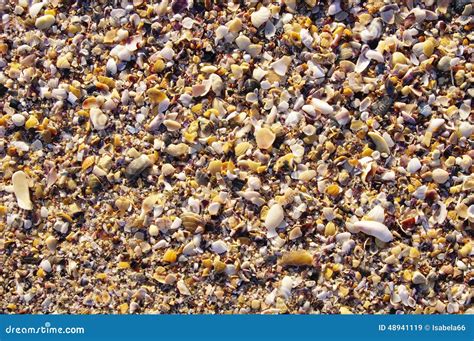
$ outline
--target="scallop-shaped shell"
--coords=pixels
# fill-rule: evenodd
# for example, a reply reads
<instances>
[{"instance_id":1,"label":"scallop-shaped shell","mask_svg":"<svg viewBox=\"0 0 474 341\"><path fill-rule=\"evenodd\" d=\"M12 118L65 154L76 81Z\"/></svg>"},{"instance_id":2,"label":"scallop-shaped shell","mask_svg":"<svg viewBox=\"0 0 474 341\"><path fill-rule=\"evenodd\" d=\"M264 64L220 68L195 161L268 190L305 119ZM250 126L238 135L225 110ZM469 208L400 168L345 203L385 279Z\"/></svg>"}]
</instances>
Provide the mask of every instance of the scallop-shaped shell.
<instances>
[{"instance_id":1,"label":"scallop-shaped shell","mask_svg":"<svg viewBox=\"0 0 474 341\"><path fill-rule=\"evenodd\" d=\"M241 142L235 146L235 153L237 157L242 155L246 153L247 151L251 146L251 144L250 143L245 141L246 142Z\"/></svg>"},{"instance_id":2,"label":"scallop-shaped shell","mask_svg":"<svg viewBox=\"0 0 474 341\"><path fill-rule=\"evenodd\" d=\"M263 6L258 10L251 14L251 21L253 26L257 28L258 28L268 21L271 15L271 13L269 9Z\"/></svg>"},{"instance_id":3,"label":"scallop-shaped shell","mask_svg":"<svg viewBox=\"0 0 474 341\"><path fill-rule=\"evenodd\" d=\"M182 220L182 223L186 230L193 232L200 226L204 226L204 221L202 217L199 215L195 213L189 212L185 212L180 215L180 219Z\"/></svg>"}]
</instances>

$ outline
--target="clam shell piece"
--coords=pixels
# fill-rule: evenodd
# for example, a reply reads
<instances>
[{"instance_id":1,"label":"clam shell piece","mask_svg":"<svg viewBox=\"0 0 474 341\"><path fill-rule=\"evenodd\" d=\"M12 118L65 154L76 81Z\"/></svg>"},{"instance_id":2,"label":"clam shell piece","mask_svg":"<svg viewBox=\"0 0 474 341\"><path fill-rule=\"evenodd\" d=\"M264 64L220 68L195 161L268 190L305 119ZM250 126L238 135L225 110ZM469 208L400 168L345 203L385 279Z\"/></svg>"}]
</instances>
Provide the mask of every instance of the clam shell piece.
<instances>
[{"instance_id":1,"label":"clam shell piece","mask_svg":"<svg viewBox=\"0 0 474 341\"><path fill-rule=\"evenodd\" d=\"M270 230L274 229L280 225L284 218L284 211L281 205L277 204L274 204L269 210L267 213L264 224L266 228Z\"/></svg>"},{"instance_id":2,"label":"clam shell piece","mask_svg":"<svg viewBox=\"0 0 474 341\"><path fill-rule=\"evenodd\" d=\"M383 242L389 242L393 239L393 235L389 230L386 225L375 221L360 221L353 224L356 230L375 237Z\"/></svg>"},{"instance_id":3,"label":"clam shell piece","mask_svg":"<svg viewBox=\"0 0 474 341\"><path fill-rule=\"evenodd\" d=\"M28 179L26 174L22 171L18 171L13 174L12 178L13 186L13 190L17 200L18 205L22 209L28 210L32 210L33 206L30 197L28 185Z\"/></svg>"},{"instance_id":4,"label":"clam shell piece","mask_svg":"<svg viewBox=\"0 0 474 341\"><path fill-rule=\"evenodd\" d=\"M271 13L269 9L263 6L259 9L259 10L251 14L251 21L253 26L257 28L258 28L268 21L271 15Z\"/></svg>"},{"instance_id":5,"label":"clam shell piece","mask_svg":"<svg viewBox=\"0 0 474 341\"><path fill-rule=\"evenodd\" d=\"M275 140L276 136L275 135L270 129L266 128L261 128L256 131L255 136L258 148L265 149L266 149L270 148Z\"/></svg>"},{"instance_id":6,"label":"clam shell piece","mask_svg":"<svg viewBox=\"0 0 474 341\"><path fill-rule=\"evenodd\" d=\"M284 56L271 64L271 66L277 75L283 76L287 73L289 65L291 64L291 58L288 56Z\"/></svg>"},{"instance_id":7,"label":"clam shell piece","mask_svg":"<svg viewBox=\"0 0 474 341\"><path fill-rule=\"evenodd\" d=\"M108 120L108 116L102 112L103 111L97 108L91 108L90 113L90 118L94 128L97 130L101 130L105 129Z\"/></svg>"},{"instance_id":8,"label":"clam shell piece","mask_svg":"<svg viewBox=\"0 0 474 341\"><path fill-rule=\"evenodd\" d=\"M369 132L368 135L372 140L376 146L376 149L380 152L389 154L390 152L389 146L388 145L386 141L379 133L375 132Z\"/></svg>"},{"instance_id":9,"label":"clam shell piece","mask_svg":"<svg viewBox=\"0 0 474 341\"><path fill-rule=\"evenodd\" d=\"M334 113L334 110L332 106L326 102L319 99L313 99L312 102L312 104L316 110L326 115L329 115Z\"/></svg>"},{"instance_id":10,"label":"clam shell piece","mask_svg":"<svg viewBox=\"0 0 474 341\"><path fill-rule=\"evenodd\" d=\"M186 212L182 214L181 214L180 218L182 221L182 223L186 230L193 232L197 229L198 226L203 226L204 222L203 218L199 215L191 212Z\"/></svg>"}]
</instances>

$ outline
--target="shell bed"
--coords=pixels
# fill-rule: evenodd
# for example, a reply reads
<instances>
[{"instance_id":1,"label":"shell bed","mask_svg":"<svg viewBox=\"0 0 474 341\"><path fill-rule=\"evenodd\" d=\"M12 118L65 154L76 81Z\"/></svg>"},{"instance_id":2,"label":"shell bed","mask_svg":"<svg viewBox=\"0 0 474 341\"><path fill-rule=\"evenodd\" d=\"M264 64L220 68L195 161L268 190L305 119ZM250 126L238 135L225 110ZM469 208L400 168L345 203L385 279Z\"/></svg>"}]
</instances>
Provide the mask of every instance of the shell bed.
<instances>
[{"instance_id":1,"label":"shell bed","mask_svg":"<svg viewBox=\"0 0 474 341\"><path fill-rule=\"evenodd\" d=\"M473 96L474 7L470 0L362 0L200 1L182 0L146 1L0 0L0 313L145 314L155 313L310 314L473 314L474 133Z\"/></svg>"}]
</instances>

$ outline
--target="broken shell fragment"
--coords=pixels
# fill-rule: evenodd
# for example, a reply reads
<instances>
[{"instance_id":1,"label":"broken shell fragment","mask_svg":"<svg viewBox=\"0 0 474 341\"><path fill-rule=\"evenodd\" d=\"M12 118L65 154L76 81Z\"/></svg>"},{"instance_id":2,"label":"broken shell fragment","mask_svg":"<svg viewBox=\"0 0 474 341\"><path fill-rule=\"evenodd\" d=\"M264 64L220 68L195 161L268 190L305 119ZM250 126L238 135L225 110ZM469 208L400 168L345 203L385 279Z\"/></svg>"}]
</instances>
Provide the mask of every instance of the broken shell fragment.
<instances>
[{"instance_id":1,"label":"broken shell fragment","mask_svg":"<svg viewBox=\"0 0 474 341\"><path fill-rule=\"evenodd\" d=\"M291 251L283 254L280 260L280 264L283 266L311 266L313 262L313 258L312 256L308 251L304 250L298 250L294 251Z\"/></svg>"},{"instance_id":2,"label":"broken shell fragment","mask_svg":"<svg viewBox=\"0 0 474 341\"><path fill-rule=\"evenodd\" d=\"M90 118L94 128L97 130L101 130L105 129L106 126L108 121L108 116L99 109L97 108L91 108L90 111Z\"/></svg>"},{"instance_id":3,"label":"broken shell fragment","mask_svg":"<svg viewBox=\"0 0 474 341\"><path fill-rule=\"evenodd\" d=\"M381 223L374 221L360 221L353 224L353 226L356 230L375 237L383 242L389 242L393 240L393 236L387 226Z\"/></svg>"},{"instance_id":4,"label":"broken shell fragment","mask_svg":"<svg viewBox=\"0 0 474 341\"><path fill-rule=\"evenodd\" d=\"M263 5L260 9L251 14L251 19L252 25L257 28L258 28L268 21L271 15L271 13L269 9L264 6Z\"/></svg>"},{"instance_id":5,"label":"broken shell fragment","mask_svg":"<svg viewBox=\"0 0 474 341\"><path fill-rule=\"evenodd\" d=\"M13 190L17 200L18 205L21 209L28 210L33 210L33 205L30 199L30 195L28 185L28 178L26 174L22 171L18 171L13 174L12 178L13 186Z\"/></svg>"},{"instance_id":6,"label":"broken shell fragment","mask_svg":"<svg viewBox=\"0 0 474 341\"><path fill-rule=\"evenodd\" d=\"M261 128L256 130L255 135L256 140L258 148L262 149L266 149L270 148L275 140L276 136L270 129L266 128Z\"/></svg>"},{"instance_id":7,"label":"broken shell fragment","mask_svg":"<svg viewBox=\"0 0 474 341\"><path fill-rule=\"evenodd\" d=\"M375 145L378 151L382 152L380 153L385 153L389 154L390 152L389 146L388 145L385 139L377 132L369 132L368 135L371 138Z\"/></svg>"}]
</instances>

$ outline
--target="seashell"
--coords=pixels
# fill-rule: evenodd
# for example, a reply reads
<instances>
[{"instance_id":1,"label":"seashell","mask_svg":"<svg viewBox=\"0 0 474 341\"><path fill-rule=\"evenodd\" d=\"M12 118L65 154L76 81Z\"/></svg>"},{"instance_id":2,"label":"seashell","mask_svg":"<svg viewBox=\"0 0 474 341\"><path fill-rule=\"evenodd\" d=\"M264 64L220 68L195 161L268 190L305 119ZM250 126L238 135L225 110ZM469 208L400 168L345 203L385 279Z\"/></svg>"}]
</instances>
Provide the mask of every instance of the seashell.
<instances>
[{"instance_id":1,"label":"seashell","mask_svg":"<svg viewBox=\"0 0 474 341\"><path fill-rule=\"evenodd\" d=\"M260 206L264 204L265 203L259 192L250 190L248 190L244 192L240 191L236 193L241 196L245 199L249 201L258 206Z\"/></svg>"},{"instance_id":2,"label":"seashell","mask_svg":"<svg viewBox=\"0 0 474 341\"><path fill-rule=\"evenodd\" d=\"M432 175L433 180L437 183L440 184L442 184L446 182L449 178L449 174L447 171L440 168L436 168L438 169L433 170Z\"/></svg>"},{"instance_id":3,"label":"seashell","mask_svg":"<svg viewBox=\"0 0 474 341\"><path fill-rule=\"evenodd\" d=\"M310 33L307 29L303 29L300 31L301 39L302 43L308 48L311 48L313 43L314 39Z\"/></svg>"},{"instance_id":4,"label":"seashell","mask_svg":"<svg viewBox=\"0 0 474 341\"><path fill-rule=\"evenodd\" d=\"M168 131L176 131L180 129L181 128L181 124L178 122L174 120L164 120L163 123L163 125L165 125Z\"/></svg>"},{"instance_id":5,"label":"seashell","mask_svg":"<svg viewBox=\"0 0 474 341\"><path fill-rule=\"evenodd\" d=\"M193 26L195 22L192 18L187 17L183 19L181 23L183 27L183 28L188 29L192 29Z\"/></svg>"},{"instance_id":6,"label":"seashell","mask_svg":"<svg viewBox=\"0 0 474 341\"><path fill-rule=\"evenodd\" d=\"M280 260L280 264L283 266L311 266L313 262L313 257L308 251L304 250L295 250L297 251L293 251L287 252L283 254L281 259Z\"/></svg>"},{"instance_id":7,"label":"seashell","mask_svg":"<svg viewBox=\"0 0 474 341\"><path fill-rule=\"evenodd\" d=\"M266 128L260 128L256 130L255 135L256 140L258 148L262 149L266 149L270 148L275 140L276 136L270 129Z\"/></svg>"},{"instance_id":8,"label":"seashell","mask_svg":"<svg viewBox=\"0 0 474 341\"><path fill-rule=\"evenodd\" d=\"M146 155L142 154L142 155L133 160L127 167L125 171L126 175L129 177L135 177L141 174L142 172L153 164L149 157Z\"/></svg>"},{"instance_id":9,"label":"seashell","mask_svg":"<svg viewBox=\"0 0 474 341\"><path fill-rule=\"evenodd\" d=\"M340 5L340 0L334 0L329 7L328 10L327 14L330 16L337 14L342 11L341 4Z\"/></svg>"},{"instance_id":10,"label":"seashell","mask_svg":"<svg viewBox=\"0 0 474 341\"><path fill-rule=\"evenodd\" d=\"M380 63L384 63L385 61L384 57L383 56L379 51L373 50L367 50L366 55L366 57L370 59L370 60L374 60Z\"/></svg>"},{"instance_id":11,"label":"seashell","mask_svg":"<svg viewBox=\"0 0 474 341\"><path fill-rule=\"evenodd\" d=\"M461 122L458 129L459 133L462 136L468 138L473 134L474 130L474 125L471 124L463 121L464 122Z\"/></svg>"},{"instance_id":12,"label":"seashell","mask_svg":"<svg viewBox=\"0 0 474 341\"><path fill-rule=\"evenodd\" d=\"M194 232L199 226L203 226L204 222L203 218L199 215L195 213L189 212L185 212L180 215L180 219L182 220L182 224L185 228L187 230L191 232Z\"/></svg>"},{"instance_id":13,"label":"seashell","mask_svg":"<svg viewBox=\"0 0 474 341\"><path fill-rule=\"evenodd\" d=\"M447 56L443 56L439 61L437 65L438 70L443 71L445 72L450 70L451 66L451 57Z\"/></svg>"},{"instance_id":14,"label":"seashell","mask_svg":"<svg viewBox=\"0 0 474 341\"><path fill-rule=\"evenodd\" d=\"M175 52L174 51L171 47L167 46L165 46L159 53L159 54L163 59L168 60L172 60L174 56Z\"/></svg>"},{"instance_id":15,"label":"seashell","mask_svg":"<svg viewBox=\"0 0 474 341\"><path fill-rule=\"evenodd\" d=\"M166 147L165 151L166 153L175 157L180 157L189 154L190 147L186 144L184 143L180 143L178 144L171 144Z\"/></svg>"},{"instance_id":16,"label":"seashell","mask_svg":"<svg viewBox=\"0 0 474 341\"><path fill-rule=\"evenodd\" d=\"M333 114L334 110L333 107L326 102L319 99L313 98L311 102L314 108L318 111L326 115L330 115Z\"/></svg>"},{"instance_id":17,"label":"seashell","mask_svg":"<svg viewBox=\"0 0 474 341\"><path fill-rule=\"evenodd\" d=\"M229 32L233 33L237 33L241 31L243 26L240 18L236 18L230 21L226 24L229 30Z\"/></svg>"},{"instance_id":18,"label":"seashell","mask_svg":"<svg viewBox=\"0 0 474 341\"><path fill-rule=\"evenodd\" d=\"M251 40L246 36L244 35L240 35L240 36L236 38L235 42L237 46L238 46L240 50L246 51L250 44L251 44Z\"/></svg>"},{"instance_id":19,"label":"seashell","mask_svg":"<svg viewBox=\"0 0 474 341\"><path fill-rule=\"evenodd\" d=\"M117 65L114 59L113 58L109 58L106 65L106 71L107 75L113 76L114 75L117 73Z\"/></svg>"},{"instance_id":20,"label":"seashell","mask_svg":"<svg viewBox=\"0 0 474 341\"><path fill-rule=\"evenodd\" d=\"M383 223L385 218L385 213L384 209L381 205L377 205L371 209L367 215L367 218L371 220L371 221L375 221L381 223Z\"/></svg>"},{"instance_id":21,"label":"seashell","mask_svg":"<svg viewBox=\"0 0 474 341\"><path fill-rule=\"evenodd\" d=\"M153 87L153 88L148 89L146 93L148 95L149 99L152 104L159 104L167 99L168 99L164 91L159 90L157 87Z\"/></svg>"},{"instance_id":22,"label":"seashell","mask_svg":"<svg viewBox=\"0 0 474 341\"><path fill-rule=\"evenodd\" d=\"M368 45L364 45L356 63L355 70L355 72L360 73L361 73L368 67L370 63L370 59L366 56L366 53L368 49Z\"/></svg>"},{"instance_id":23,"label":"seashell","mask_svg":"<svg viewBox=\"0 0 474 341\"><path fill-rule=\"evenodd\" d=\"M18 205L21 209L28 210L32 210L33 206L30 199L30 195L28 185L28 178L26 174L22 171L18 171L13 174L12 179L13 187L13 191L16 197Z\"/></svg>"},{"instance_id":24,"label":"seashell","mask_svg":"<svg viewBox=\"0 0 474 341\"><path fill-rule=\"evenodd\" d=\"M387 181L394 181L396 177L396 175L394 171L389 171L385 172L382 176L382 180Z\"/></svg>"},{"instance_id":25,"label":"seashell","mask_svg":"<svg viewBox=\"0 0 474 341\"><path fill-rule=\"evenodd\" d=\"M316 115L316 111L314 107L312 105L306 104L308 105L303 105L301 109L306 113L310 115L310 116L314 116Z\"/></svg>"},{"instance_id":26,"label":"seashell","mask_svg":"<svg viewBox=\"0 0 474 341\"><path fill-rule=\"evenodd\" d=\"M342 126L347 124L350 120L350 114L348 110L346 108L342 107L338 113L334 116L334 118L338 124Z\"/></svg>"},{"instance_id":27,"label":"seashell","mask_svg":"<svg viewBox=\"0 0 474 341\"><path fill-rule=\"evenodd\" d=\"M284 211L281 205L279 204L274 204L268 211L265 220L264 224L267 229L269 230L273 230L280 225L284 218Z\"/></svg>"},{"instance_id":28,"label":"seashell","mask_svg":"<svg viewBox=\"0 0 474 341\"><path fill-rule=\"evenodd\" d=\"M206 82L204 82L200 84L194 85L192 87L192 96L194 97L198 97L203 96L207 94L211 88L211 84L212 85L210 81Z\"/></svg>"},{"instance_id":29,"label":"seashell","mask_svg":"<svg viewBox=\"0 0 474 341\"><path fill-rule=\"evenodd\" d=\"M212 202L214 203L210 203L208 207L208 211L211 216L215 216L218 215L219 211L221 207L221 204L217 202Z\"/></svg>"},{"instance_id":30,"label":"seashell","mask_svg":"<svg viewBox=\"0 0 474 341\"><path fill-rule=\"evenodd\" d=\"M90 119L94 128L97 130L101 130L105 129L106 126L108 121L108 116L99 109L97 108L91 108L90 111Z\"/></svg>"},{"instance_id":31,"label":"seashell","mask_svg":"<svg viewBox=\"0 0 474 341\"><path fill-rule=\"evenodd\" d=\"M317 174L315 170L307 170L302 172L298 175L298 179L302 181L309 181L315 177L316 177Z\"/></svg>"},{"instance_id":32,"label":"seashell","mask_svg":"<svg viewBox=\"0 0 474 341\"><path fill-rule=\"evenodd\" d=\"M221 254L227 252L228 248L225 242L221 240L219 240L212 243L211 248L212 251L218 254Z\"/></svg>"},{"instance_id":33,"label":"seashell","mask_svg":"<svg viewBox=\"0 0 474 341\"><path fill-rule=\"evenodd\" d=\"M390 150L388 145L385 139L377 132L369 132L368 135L372 140L376 146L376 148L379 152L384 153L390 154Z\"/></svg>"},{"instance_id":34,"label":"seashell","mask_svg":"<svg viewBox=\"0 0 474 341\"><path fill-rule=\"evenodd\" d=\"M366 43L370 42L377 39L381 36L382 32L382 20L379 18L375 18L370 24L367 28L360 33L361 37L361 40Z\"/></svg>"},{"instance_id":35,"label":"seashell","mask_svg":"<svg viewBox=\"0 0 474 341\"><path fill-rule=\"evenodd\" d=\"M383 21L388 24L394 24L395 22L395 13L399 13L399 9L398 5L394 4L390 4L390 5L383 6L380 10L380 16Z\"/></svg>"},{"instance_id":36,"label":"seashell","mask_svg":"<svg viewBox=\"0 0 474 341\"><path fill-rule=\"evenodd\" d=\"M291 291L293 287L294 281L290 276L285 276L282 280L280 284L279 290L279 294L285 299L289 299L291 295Z\"/></svg>"},{"instance_id":37,"label":"seashell","mask_svg":"<svg viewBox=\"0 0 474 341\"><path fill-rule=\"evenodd\" d=\"M259 8L259 10L252 13L251 16L251 21L253 26L257 28L258 28L268 21L271 15L271 13L269 9L263 6Z\"/></svg>"},{"instance_id":38,"label":"seashell","mask_svg":"<svg viewBox=\"0 0 474 341\"><path fill-rule=\"evenodd\" d=\"M46 3L44 2L37 2L39 3L32 4L29 8L28 12L31 18L35 19L40 12L43 7Z\"/></svg>"},{"instance_id":39,"label":"seashell","mask_svg":"<svg viewBox=\"0 0 474 341\"><path fill-rule=\"evenodd\" d=\"M283 57L274 62L270 65L273 69L277 75L283 76L285 75L292 60L291 57L287 56L283 56Z\"/></svg>"},{"instance_id":40,"label":"seashell","mask_svg":"<svg viewBox=\"0 0 474 341\"><path fill-rule=\"evenodd\" d=\"M408 60L403 53L399 52L394 52L392 56L391 63L392 67L394 67L398 64L408 64Z\"/></svg>"},{"instance_id":41,"label":"seashell","mask_svg":"<svg viewBox=\"0 0 474 341\"><path fill-rule=\"evenodd\" d=\"M245 154L250 147L251 149L251 144L248 142L240 142L242 143L237 144L234 150L237 157Z\"/></svg>"},{"instance_id":42,"label":"seashell","mask_svg":"<svg viewBox=\"0 0 474 341\"><path fill-rule=\"evenodd\" d=\"M46 238L45 243L46 247L51 251L54 251L56 249L58 242L58 241L54 236L50 236Z\"/></svg>"},{"instance_id":43,"label":"seashell","mask_svg":"<svg viewBox=\"0 0 474 341\"><path fill-rule=\"evenodd\" d=\"M55 22L55 18L54 16L50 14L46 14L36 19L35 24L36 28L37 28L40 30L46 30L50 28Z\"/></svg>"},{"instance_id":44,"label":"seashell","mask_svg":"<svg viewBox=\"0 0 474 341\"><path fill-rule=\"evenodd\" d=\"M413 274L411 281L414 283L412 284L426 284L426 278L421 272L417 271L416 270Z\"/></svg>"},{"instance_id":45,"label":"seashell","mask_svg":"<svg viewBox=\"0 0 474 341\"><path fill-rule=\"evenodd\" d=\"M441 118L432 118L430 122L427 129L427 132L435 132L445 123L445 119Z\"/></svg>"},{"instance_id":46,"label":"seashell","mask_svg":"<svg viewBox=\"0 0 474 341\"><path fill-rule=\"evenodd\" d=\"M389 242L393 239L393 235L389 230L386 225L376 221L360 221L353 224L354 229L377 238L383 242Z\"/></svg>"},{"instance_id":47,"label":"seashell","mask_svg":"<svg viewBox=\"0 0 474 341\"><path fill-rule=\"evenodd\" d=\"M189 289L186 285L184 281L183 280L179 280L177 283L177 288L180 294L186 296L190 296L191 294L190 290Z\"/></svg>"},{"instance_id":48,"label":"seashell","mask_svg":"<svg viewBox=\"0 0 474 341\"><path fill-rule=\"evenodd\" d=\"M262 45L256 44L250 44L247 48L246 50L250 56L255 57L257 57L261 52L263 48Z\"/></svg>"},{"instance_id":49,"label":"seashell","mask_svg":"<svg viewBox=\"0 0 474 341\"><path fill-rule=\"evenodd\" d=\"M44 259L40 262L39 266L41 269L48 273L52 271L52 266L49 260L45 259Z\"/></svg>"},{"instance_id":50,"label":"seashell","mask_svg":"<svg viewBox=\"0 0 474 341\"><path fill-rule=\"evenodd\" d=\"M406 170L411 174L413 174L417 172L422 166L418 158L412 158L408 163Z\"/></svg>"}]
</instances>

